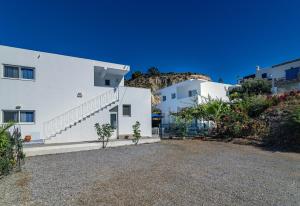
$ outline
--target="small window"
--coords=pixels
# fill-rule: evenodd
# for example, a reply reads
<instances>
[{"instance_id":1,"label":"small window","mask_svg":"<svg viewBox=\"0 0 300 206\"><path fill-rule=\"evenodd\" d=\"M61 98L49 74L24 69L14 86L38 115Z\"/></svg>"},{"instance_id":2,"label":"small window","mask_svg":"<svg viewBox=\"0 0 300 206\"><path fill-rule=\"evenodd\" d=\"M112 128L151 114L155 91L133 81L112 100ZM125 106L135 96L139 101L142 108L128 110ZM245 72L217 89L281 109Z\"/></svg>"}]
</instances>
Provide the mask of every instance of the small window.
<instances>
[{"instance_id":1,"label":"small window","mask_svg":"<svg viewBox=\"0 0 300 206\"><path fill-rule=\"evenodd\" d=\"M34 112L32 111L20 111L20 122L27 122L31 123L34 122Z\"/></svg>"},{"instance_id":2,"label":"small window","mask_svg":"<svg viewBox=\"0 0 300 206\"><path fill-rule=\"evenodd\" d=\"M22 67L21 70L22 78L25 79L34 79L34 70L35 69L31 68Z\"/></svg>"},{"instance_id":3,"label":"small window","mask_svg":"<svg viewBox=\"0 0 300 206\"><path fill-rule=\"evenodd\" d=\"M11 78L19 78L19 67L5 65L4 68L4 77Z\"/></svg>"},{"instance_id":4,"label":"small window","mask_svg":"<svg viewBox=\"0 0 300 206\"><path fill-rule=\"evenodd\" d=\"M166 96L163 96L163 101L166 101Z\"/></svg>"},{"instance_id":5,"label":"small window","mask_svg":"<svg viewBox=\"0 0 300 206\"><path fill-rule=\"evenodd\" d=\"M20 112L16 111L3 111L3 121L4 123L13 122L19 122L19 115L18 113Z\"/></svg>"},{"instance_id":6,"label":"small window","mask_svg":"<svg viewBox=\"0 0 300 206\"><path fill-rule=\"evenodd\" d=\"M172 93L171 96L172 99L175 99L176 97L176 93Z\"/></svg>"},{"instance_id":7,"label":"small window","mask_svg":"<svg viewBox=\"0 0 300 206\"><path fill-rule=\"evenodd\" d=\"M123 116L131 116L131 105L123 105Z\"/></svg>"},{"instance_id":8,"label":"small window","mask_svg":"<svg viewBox=\"0 0 300 206\"><path fill-rule=\"evenodd\" d=\"M110 86L110 80L106 79L105 82L105 84L106 86Z\"/></svg>"},{"instance_id":9,"label":"small window","mask_svg":"<svg viewBox=\"0 0 300 206\"><path fill-rule=\"evenodd\" d=\"M189 97L192 97L197 95L197 91L195 90L189 90L188 93Z\"/></svg>"},{"instance_id":10,"label":"small window","mask_svg":"<svg viewBox=\"0 0 300 206\"><path fill-rule=\"evenodd\" d=\"M267 78L267 73L263 73L262 76L262 78Z\"/></svg>"}]
</instances>

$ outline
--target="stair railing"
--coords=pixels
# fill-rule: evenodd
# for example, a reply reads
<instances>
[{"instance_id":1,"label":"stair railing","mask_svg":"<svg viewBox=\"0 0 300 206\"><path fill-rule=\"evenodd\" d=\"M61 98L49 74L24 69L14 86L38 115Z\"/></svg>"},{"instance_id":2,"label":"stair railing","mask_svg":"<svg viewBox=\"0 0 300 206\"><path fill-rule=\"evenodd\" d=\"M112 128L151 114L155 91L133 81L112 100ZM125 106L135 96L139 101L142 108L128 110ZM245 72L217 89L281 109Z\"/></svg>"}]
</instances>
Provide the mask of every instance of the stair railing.
<instances>
[{"instance_id":1,"label":"stair railing","mask_svg":"<svg viewBox=\"0 0 300 206\"><path fill-rule=\"evenodd\" d=\"M65 129L89 116L95 112L104 108L112 103L113 103L119 100L119 88L115 88L113 89L108 91L100 95L85 102L80 105L69 110L60 115L59 115L48 121L43 124L44 135L44 139L46 139L50 138L54 136Z\"/></svg>"}]
</instances>

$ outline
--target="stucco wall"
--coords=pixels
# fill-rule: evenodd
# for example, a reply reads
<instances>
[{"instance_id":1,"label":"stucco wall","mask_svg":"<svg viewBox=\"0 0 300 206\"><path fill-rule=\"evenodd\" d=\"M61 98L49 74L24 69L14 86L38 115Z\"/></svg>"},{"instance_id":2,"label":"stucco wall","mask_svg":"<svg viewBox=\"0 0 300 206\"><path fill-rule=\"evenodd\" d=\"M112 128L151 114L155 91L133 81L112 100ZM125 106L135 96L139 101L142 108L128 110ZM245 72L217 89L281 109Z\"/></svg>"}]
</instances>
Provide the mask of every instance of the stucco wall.
<instances>
[{"instance_id":1,"label":"stucco wall","mask_svg":"<svg viewBox=\"0 0 300 206\"><path fill-rule=\"evenodd\" d=\"M170 112L178 112L182 108L190 107L194 105L198 102L199 103L203 102L202 96L207 98L209 94L209 96L214 99L216 98L220 99L220 98L226 101L228 100L227 93L227 88L232 85L214 82L198 80L189 80L182 82L163 89L159 90L160 96L167 96L167 100L162 102L157 106L162 112L164 116L162 124L167 124L172 122L172 118L170 116ZM188 90L196 90L198 95L194 97L188 97ZM171 99L171 94L176 92L176 99Z\"/></svg>"},{"instance_id":2,"label":"stucco wall","mask_svg":"<svg viewBox=\"0 0 300 206\"><path fill-rule=\"evenodd\" d=\"M267 73L268 78L270 78L270 75L272 75L272 78L278 79L283 78L285 78L286 72L285 74L285 70L287 70L291 68L300 67L300 60L298 61L297 61L282 65L271 68L259 69L261 70L256 71L256 76L257 78L261 78L263 73Z\"/></svg>"},{"instance_id":3,"label":"stucco wall","mask_svg":"<svg viewBox=\"0 0 300 206\"><path fill-rule=\"evenodd\" d=\"M225 101L228 101L229 99L227 95L228 87L232 85L220 83L214 82L204 82L200 84L201 88L201 92L200 95L207 98L210 96L213 99L221 99Z\"/></svg>"}]
</instances>

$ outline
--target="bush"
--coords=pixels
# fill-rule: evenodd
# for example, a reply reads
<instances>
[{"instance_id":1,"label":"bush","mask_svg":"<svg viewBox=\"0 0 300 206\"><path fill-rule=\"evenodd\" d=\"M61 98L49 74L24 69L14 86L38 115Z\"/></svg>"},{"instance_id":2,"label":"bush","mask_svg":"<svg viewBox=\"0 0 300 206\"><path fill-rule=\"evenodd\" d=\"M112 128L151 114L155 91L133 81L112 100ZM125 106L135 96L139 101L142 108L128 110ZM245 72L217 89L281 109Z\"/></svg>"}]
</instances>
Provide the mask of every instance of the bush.
<instances>
[{"instance_id":1,"label":"bush","mask_svg":"<svg viewBox=\"0 0 300 206\"><path fill-rule=\"evenodd\" d=\"M132 80L142 76L143 75L141 71L135 71L134 73L133 71L131 78Z\"/></svg>"},{"instance_id":2,"label":"bush","mask_svg":"<svg viewBox=\"0 0 300 206\"><path fill-rule=\"evenodd\" d=\"M253 96L245 98L242 102L241 104L243 104L245 108L244 108L250 118L251 116L252 118L257 117L261 114L267 109L271 106L272 106L272 101L265 97L266 96L256 95L258 96Z\"/></svg>"},{"instance_id":3,"label":"bush","mask_svg":"<svg viewBox=\"0 0 300 206\"><path fill-rule=\"evenodd\" d=\"M134 137L132 141L137 145L141 137L140 122L136 121L136 123L132 126L133 130L133 137Z\"/></svg>"},{"instance_id":4,"label":"bush","mask_svg":"<svg viewBox=\"0 0 300 206\"><path fill-rule=\"evenodd\" d=\"M98 139L101 143L102 141L102 148L105 148L106 147L108 143L110 138L111 138L113 131L113 129L110 124L104 124L100 126L99 123L96 123L95 126L97 134L99 137Z\"/></svg>"},{"instance_id":5,"label":"bush","mask_svg":"<svg viewBox=\"0 0 300 206\"><path fill-rule=\"evenodd\" d=\"M10 122L9 124L1 126L0 129L0 176L9 174L12 170L16 168L17 172L21 170L21 162L25 157L25 156L22 150L23 146L22 145L23 141L21 138L21 134L19 130L20 129L14 128L12 133L11 134L8 130L14 125Z\"/></svg>"},{"instance_id":6,"label":"bush","mask_svg":"<svg viewBox=\"0 0 300 206\"><path fill-rule=\"evenodd\" d=\"M271 82L263 79L249 79L242 83L240 87L236 87L230 90L229 95L229 96L231 100L236 99L243 99L243 98L255 95L264 95L271 94Z\"/></svg>"},{"instance_id":7,"label":"bush","mask_svg":"<svg viewBox=\"0 0 300 206\"><path fill-rule=\"evenodd\" d=\"M152 76L156 76L160 75L160 73L158 69L159 68L154 67L150 67L147 72L148 75Z\"/></svg>"},{"instance_id":8,"label":"bush","mask_svg":"<svg viewBox=\"0 0 300 206\"><path fill-rule=\"evenodd\" d=\"M299 105L300 101L288 101L286 102L282 102L277 106L268 110L261 115L260 118L261 119L268 124L269 128L269 133L262 139L266 145L270 145L288 147L300 147L300 107Z\"/></svg>"}]
</instances>

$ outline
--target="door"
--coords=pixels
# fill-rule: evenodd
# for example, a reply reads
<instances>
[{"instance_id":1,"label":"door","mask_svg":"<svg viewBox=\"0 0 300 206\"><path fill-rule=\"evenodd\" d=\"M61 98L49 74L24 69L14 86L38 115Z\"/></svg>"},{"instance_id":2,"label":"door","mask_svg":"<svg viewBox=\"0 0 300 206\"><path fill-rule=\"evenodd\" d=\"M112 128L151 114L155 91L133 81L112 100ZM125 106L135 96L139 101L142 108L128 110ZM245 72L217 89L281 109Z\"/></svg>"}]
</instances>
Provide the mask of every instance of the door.
<instances>
[{"instance_id":1,"label":"door","mask_svg":"<svg viewBox=\"0 0 300 206\"><path fill-rule=\"evenodd\" d=\"M118 121L117 116L117 112L111 112L110 115L110 124L112 127L114 131L113 132L112 139L116 139L117 137Z\"/></svg>"}]
</instances>

